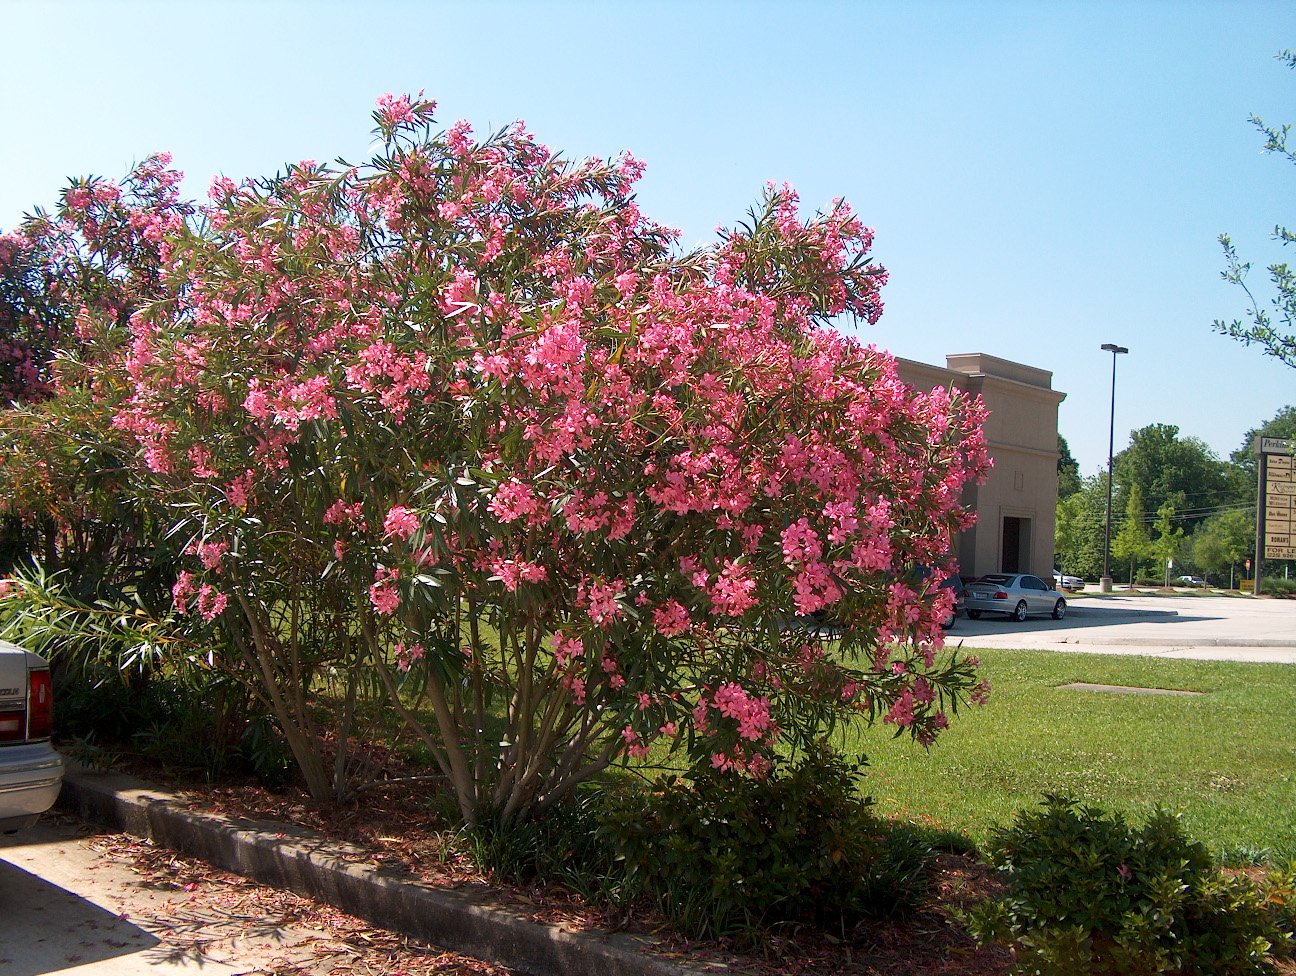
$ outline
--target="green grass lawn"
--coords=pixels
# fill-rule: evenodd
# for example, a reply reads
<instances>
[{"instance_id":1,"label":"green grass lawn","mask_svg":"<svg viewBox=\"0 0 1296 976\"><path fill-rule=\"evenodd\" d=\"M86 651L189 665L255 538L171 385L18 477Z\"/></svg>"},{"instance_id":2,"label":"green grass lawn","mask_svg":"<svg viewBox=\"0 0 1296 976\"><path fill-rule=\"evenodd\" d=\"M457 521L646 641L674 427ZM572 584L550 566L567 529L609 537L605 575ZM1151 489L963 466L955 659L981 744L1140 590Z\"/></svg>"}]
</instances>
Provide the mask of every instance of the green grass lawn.
<instances>
[{"instance_id":1,"label":"green grass lawn","mask_svg":"<svg viewBox=\"0 0 1296 976\"><path fill-rule=\"evenodd\" d=\"M1231 863L1296 859L1296 666L1027 651L986 650L977 652L994 691L988 706L960 711L943 737L927 752L907 739L888 739L881 728L860 732L852 744L868 754L871 763L863 784L883 815L928 818L981 844L994 824L1006 824L1019 809L1036 805L1044 792L1062 793L1103 809L1120 811L1137 823L1158 804L1182 816L1189 835ZM1200 696L1139 695L1059 689L1072 681L1194 691Z\"/></svg>"}]
</instances>

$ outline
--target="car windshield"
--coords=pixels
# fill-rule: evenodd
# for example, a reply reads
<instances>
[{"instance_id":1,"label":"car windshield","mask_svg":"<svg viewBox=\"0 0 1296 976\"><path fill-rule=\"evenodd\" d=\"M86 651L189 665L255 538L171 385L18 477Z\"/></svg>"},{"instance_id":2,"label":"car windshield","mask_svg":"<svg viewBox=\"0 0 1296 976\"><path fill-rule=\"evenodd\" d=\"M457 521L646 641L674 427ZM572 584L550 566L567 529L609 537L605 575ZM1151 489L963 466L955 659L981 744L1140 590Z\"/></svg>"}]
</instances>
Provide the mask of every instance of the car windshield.
<instances>
[{"instance_id":1,"label":"car windshield","mask_svg":"<svg viewBox=\"0 0 1296 976\"><path fill-rule=\"evenodd\" d=\"M1011 581L1013 577L1001 574L989 574L982 577L976 582L998 584L1005 584Z\"/></svg>"}]
</instances>

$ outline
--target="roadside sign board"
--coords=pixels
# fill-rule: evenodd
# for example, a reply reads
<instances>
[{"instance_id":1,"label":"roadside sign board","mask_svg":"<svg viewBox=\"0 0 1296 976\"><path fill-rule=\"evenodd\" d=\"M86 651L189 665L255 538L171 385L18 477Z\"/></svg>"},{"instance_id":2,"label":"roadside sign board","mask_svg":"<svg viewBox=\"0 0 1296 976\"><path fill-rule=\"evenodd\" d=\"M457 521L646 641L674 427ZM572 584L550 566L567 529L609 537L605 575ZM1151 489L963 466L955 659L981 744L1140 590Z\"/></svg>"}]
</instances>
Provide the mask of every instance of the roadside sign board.
<instances>
[{"instance_id":1,"label":"roadside sign board","mask_svg":"<svg viewBox=\"0 0 1296 976\"><path fill-rule=\"evenodd\" d=\"M1296 559L1296 455L1296 439L1262 437L1258 439L1256 447L1260 462L1261 496L1263 503L1260 507L1263 557L1273 559Z\"/></svg>"}]
</instances>

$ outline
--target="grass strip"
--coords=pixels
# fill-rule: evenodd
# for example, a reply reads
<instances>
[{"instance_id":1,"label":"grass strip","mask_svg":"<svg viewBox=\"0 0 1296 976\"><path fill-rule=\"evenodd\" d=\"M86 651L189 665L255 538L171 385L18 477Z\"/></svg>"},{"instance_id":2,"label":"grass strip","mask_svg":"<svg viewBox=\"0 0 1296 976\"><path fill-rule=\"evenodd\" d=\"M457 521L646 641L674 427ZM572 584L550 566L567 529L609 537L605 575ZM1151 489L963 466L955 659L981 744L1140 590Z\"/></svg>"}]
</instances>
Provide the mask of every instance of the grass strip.
<instances>
[{"instance_id":1,"label":"grass strip","mask_svg":"<svg viewBox=\"0 0 1296 976\"><path fill-rule=\"evenodd\" d=\"M1296 858L1296 668L1281 664L1177 660L1147 657L989 649L976 651L994 691L987 707L961 711L946 734L928 751L904 738L887 740L874 731L852 731L849 745L868 754L871 766L864 784L884 815L913 819L964 834L981 845L994 824L1007 824L1019 809L1036 806L1044 793L1060 793L1140 821L1157 805L1182 816L1189 835L1208 844L1226 863L1279 862ZM1060 689L1073 682L1193 691L1202 695L1144 695Z\"/></svg>"}]
</instances>

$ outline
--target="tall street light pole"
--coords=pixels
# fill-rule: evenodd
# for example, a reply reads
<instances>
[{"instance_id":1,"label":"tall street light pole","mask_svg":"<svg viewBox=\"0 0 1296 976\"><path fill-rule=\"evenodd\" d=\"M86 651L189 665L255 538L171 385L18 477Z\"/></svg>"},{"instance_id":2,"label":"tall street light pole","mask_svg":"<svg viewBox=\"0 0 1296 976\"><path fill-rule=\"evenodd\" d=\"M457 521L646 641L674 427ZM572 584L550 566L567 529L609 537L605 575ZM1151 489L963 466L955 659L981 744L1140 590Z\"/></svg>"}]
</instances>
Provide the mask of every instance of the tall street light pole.
<instances>
[{"instance_id":1,"label":"tall street light pole","mask_svg":"<svg viewBox=\"0 0 1296 976\"><path fill-rule=\"evenodd\" d=\"M1115 344L1108 343L1101 346L1102 351L1112 352L1111 409L1110 415L1106 518L1103 574L1100 581L1100 592L1107 593L1112 591L1112 581L1110 569L1112 510L1113 483L1114 433L1114 419L1116 372L1116 358L1118 354L1128 353L1128 349Z\"/></svg>"}]
</instances>

